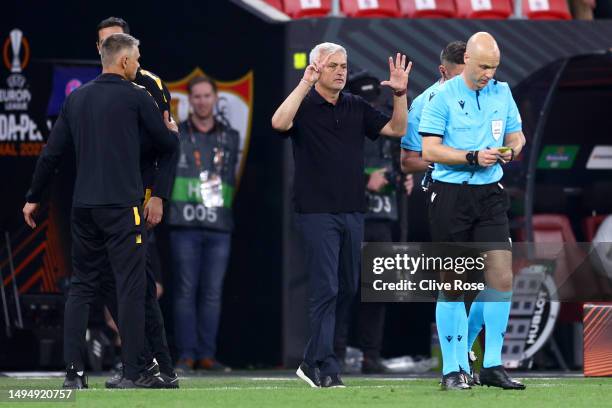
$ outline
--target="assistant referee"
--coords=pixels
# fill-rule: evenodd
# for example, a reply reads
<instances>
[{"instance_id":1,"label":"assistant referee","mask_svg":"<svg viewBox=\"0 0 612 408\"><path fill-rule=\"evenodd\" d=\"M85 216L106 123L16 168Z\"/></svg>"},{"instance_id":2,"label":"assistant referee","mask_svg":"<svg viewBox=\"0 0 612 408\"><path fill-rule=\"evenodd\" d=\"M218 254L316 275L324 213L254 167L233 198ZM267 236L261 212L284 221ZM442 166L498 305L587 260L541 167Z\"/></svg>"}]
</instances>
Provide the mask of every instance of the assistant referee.
<instances>
[{"instance_id":1,"label":"assistant referee","mask_svg":"<svg viewBox=\"0 0 612 408\"><path fill-rule=\"evenodd\" d=\"M100 76L76 90L67 97L47 144L38 160L23 211L26 223L34 229L36 225L32 216L39 206L43 190L70 144L74 145L77 166L72 215L72 262L73 270L64 319L64 356L67 370L64 388L87 388L82 355L90 305L98 294L101 276L110 264L117 286L119 317L118 324L123 343L122 356L125 366L125 387L163 388L163 380L155 381L147 377L139 360L144 346L145 240L142 218L143 189L140 166L141 134L145 135L160 152L174 152L178 147L177 127L167 114L163 120L155 103L145 89L132 83L139 65L138 39L126 34L113 34L104 41L101 48L103 70Z\"/></svg>"}]
</instances>

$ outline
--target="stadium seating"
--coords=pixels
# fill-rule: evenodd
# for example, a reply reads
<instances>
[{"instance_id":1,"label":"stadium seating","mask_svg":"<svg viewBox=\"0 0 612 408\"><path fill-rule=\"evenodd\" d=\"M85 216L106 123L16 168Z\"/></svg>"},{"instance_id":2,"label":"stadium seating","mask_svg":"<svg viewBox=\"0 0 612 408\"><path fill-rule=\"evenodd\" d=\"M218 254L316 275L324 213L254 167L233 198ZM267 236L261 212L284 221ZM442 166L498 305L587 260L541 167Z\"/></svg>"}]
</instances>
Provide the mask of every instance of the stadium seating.
<instances>
[{"instance_id":1,"label":"stadium seating","mask_svg":"<svg viewBox=\"0 0 612 408\"><path fill-rule=\"evenodd\" d=\"M325 17L331 10L331 0L282 0L283 5L276 5L282 1L280 0L265 0L270 4L280 9L293 18L306 18Z\"/></svg>"},{"instance_id":2,"label":"stadium seating","mask_svg":"<svg viewBox=\"0 0 612 408\"><path fill-rule=\"evenodd\" d=\"M576 243L576 239L567 215L557 214L536 214L532 216L533 228L533 242L541 245L536 245L534 255L536 259L549 259L555 261L555 280L558 285L572 281L572 273L584 257L579 248L571 246L564 247L564 244ZM565 322L575 322L580 321L582 314L582 305L577 303L563 303L560 313L559 320ZM564 285L563 296L568 298L572 296L573 287ZM526 241L526 230L519 230L517 236L520 241Z\"/></svg>"},{"instance_id":3,"label":"stadium seating","mask_svg":"<svg viewBox=\"0 0 612 408\"><path fill-rule=\"evenodd\" d=\"M267 3L272 6L281 11L283 11L283 7L282 0L263 0Z\"/></svg>"},{"instance_id":4,"label":"stadium seating","mask_svg":"<svg viewBox=\"0 0 612 408\"><path fill-rule=\"evenodd\" d=\"M608 215L593 215L595 216L590 216L583 219L583 228L585 239L586 241L591 242L596 234L597 230L603 221Z\"/></svg>"},{"instance_id":5,"label":"stadium seating","mask_svg":"<svg viewBox=\"0 0 612 408\"><path fill-rule=\"evenodd\" d=\"M456 0L457 12L458 18L479 19L507 19L513 12L511 0Z\"/></svg>"},{"instance_id":6,"label":"stadium seating","mask_svg":"<svg viewBox=\"0 0 612 408\"><path fill-rule=\"evenodd\" d=\"M532 218L534 235L533 239L535 243L553 243L566 242L575 243L576 239L567 216L559 214L535 214ZM520 241L525 241L527 237L524 230L520 230L518 233L518 237Z\"/></svg>"},{"instance_id":7,"label":"stadium seating","mask_svg":"<svg viewBox=\"0 0 612 408\"><path fill-rule=\"evenodd\" d=\"M341 0L340 4L341 6L341 11L349 17L401 17L400 12L398 7L397 0Z\"/></svg>"},{"instance_id":8,"label":"stadium seating","mask_svg":"<svg viewBox=\"0 0 612 408\"><path fill-rule=\"evenodd\" d=\"M569 11L568 5L566 0L522 0L522 5L523 15L529 19L548 20L571 20L572 17Z\"/></svg>"},{"instance_id":9,"label":"stadium seating","mask_svg":"<svg viewBox=\"0 0 612 408\"><path fill-rule=\"evenodd\" d=\"M348 17L382 17L429 18L501 19L508 19L513 13L512 0L339 0L342 13ZM265 2L282 11L293 18L314 18L327 16L331 10L332 0L265 0ZM523 13L528 19L545 20L572 20L566 0L521 0Z\"/></svg>"},{"instance_id":10,"label":"stadium seating","mask_svg":"<svg viewBox=\"0 0 612 408\"><path fill-rule=\"evenodd\" d=\"M410 18L456 18L456 9L454 0L398 0L399 9L402 16Z\"/></svg>"}]
</instances>

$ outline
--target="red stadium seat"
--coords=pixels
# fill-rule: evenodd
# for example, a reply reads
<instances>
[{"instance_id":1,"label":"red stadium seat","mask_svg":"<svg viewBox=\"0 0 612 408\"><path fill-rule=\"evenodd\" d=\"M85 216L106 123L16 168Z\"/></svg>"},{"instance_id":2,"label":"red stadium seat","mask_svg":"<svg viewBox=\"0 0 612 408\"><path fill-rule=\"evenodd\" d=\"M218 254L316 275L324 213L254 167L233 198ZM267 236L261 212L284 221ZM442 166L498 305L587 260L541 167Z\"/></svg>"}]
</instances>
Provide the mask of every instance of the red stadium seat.
<instances>
[{"instance_id":1,"label":"red stadium seat","mask_svg":"<svg viewBox=\"0 0 612 408\"><path fill-rule=\"evenodd\" d=\"M283 0L284 6L282 10L292 18L308 18L323 17L329 14L331 10L331 0Z\"/></svg>"},{"instance_id":2,"label":"red stadium seat","mask_svg":"<svg viewBox=\"0 0 612 408\"><path fill-rule=\"evenodd\" d=\"M397 0L341 0L341 11L349 17L401 17L397 4Z\"/></svg>"},{"instance_id":3,"label":"red stadium seat","mask_svg":"<svg viewBox=\"0 0 612 408\"><path fill-rule=\"evenodd\" d=\"M601 224L608 215L596 215L594 216L586 217L583 221L583 229L586 241L591 242L595 236L598 229Z\"/></svg>"},{"instance_id":4,"label":"red stadium seat","mask_svg":"<svg viewBox=\"0 0 612 408\"><path fill-rule=\"evenodd\" d=\"M282 0L264 0L265 2L274 7L280 11L284 11L283 8Z\"/></svg>"},{"instance_id":5,"label":"red stadium seat","mask_svg":"<svg viewBox=\"0 0 612 408\"><path fill-rule=\"evenodd\" d=\"M556 214L538 214L533 216L534 243L543 245L536 245L535 252L536 259L555 259L555 279L557 283L572 281L572 273L585 257L577 247L569 246L564 247L562 243L576 243L576 239L569 220L566 215ZM562 303L559 320L563 322L575 322L580 321L582 314L582 304L572 302ZM581 284L587 285L595 285L594 281L587 278L591 277L582 275L580 278L584 280ZM518 233L519 240L526 240L526 235L524 229ZM564 290L565 296L571 297L572 288ZM579 284L574 281L574 285Z\"/></svg>"},{"instance_id":6,"label":"red stadium seat","mask_svg":"<svg viewBox=\"0 0 612 408\"><path fill-rule=\"evenodd\" d=\"M456 0L457 14L459 18L478 19L507 19L513 12L511 0Z\"/></svg>"},{"instance_id":7,"label":"red stadium seat","mask_svg":"<svg viewBox=\"0 0 612 408\"><path fill-rule=\"evenodd\" d=\"M566 242L575 243L576 239L567 216L559 214L535 214L532 218L534 234L534 243ZM517 233L519 241L525 241L527 238L524 230L521 230Z\"/></svg>"},{"instance_id":8,"label":"red stadium seat","mask_svg":"<svg viewBox=\"0 0 612 408\"><path fill-rule=\"evenodd\" d=\"M454 0L398 0L399 8L400 12L403 17L414 18L456 18L456 9Z\"/></svg>"},{"instance_id":9,"label":"red stadium seat","mask_svg":"<svg viewBox=\"0 0 612 408\"><path fill-rule=\"evenodd\" d=\"M566 0L522 0L523 15L529 19L548 20L571 20L572 17L569 11L568 5Z\"/></svg>"}]
</instances>

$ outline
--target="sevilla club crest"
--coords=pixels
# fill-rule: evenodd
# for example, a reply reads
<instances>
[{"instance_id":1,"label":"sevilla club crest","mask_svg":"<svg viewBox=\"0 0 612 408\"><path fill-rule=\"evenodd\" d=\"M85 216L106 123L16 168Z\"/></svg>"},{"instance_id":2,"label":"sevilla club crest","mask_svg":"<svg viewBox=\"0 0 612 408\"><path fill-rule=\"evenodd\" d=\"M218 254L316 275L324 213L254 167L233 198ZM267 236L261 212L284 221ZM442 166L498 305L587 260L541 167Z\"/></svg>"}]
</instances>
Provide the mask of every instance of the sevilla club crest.
<instances>
[{"instance_id":1,"label":"sevilla club crest","mask_svg":"<svg viewBox=\"0 0 612 408\"><path fill-rule=\"evenodd\" d=\"M216 114L223 116L231 126L239 132L240 138L240 146L239 157L236 172L238 186L244 167L249 147L252 119L253 93L253 72L249 71L245 76L233 81L215 81L218 87L219 95L218 105L215 109ZM178 81L166 83L172 97L171 104L171 112L176 121L185 121L189 114L189 107L187 85L192 78L201 75L206 75L198 66L186 77Z\"/></svg>"}]
</instances>

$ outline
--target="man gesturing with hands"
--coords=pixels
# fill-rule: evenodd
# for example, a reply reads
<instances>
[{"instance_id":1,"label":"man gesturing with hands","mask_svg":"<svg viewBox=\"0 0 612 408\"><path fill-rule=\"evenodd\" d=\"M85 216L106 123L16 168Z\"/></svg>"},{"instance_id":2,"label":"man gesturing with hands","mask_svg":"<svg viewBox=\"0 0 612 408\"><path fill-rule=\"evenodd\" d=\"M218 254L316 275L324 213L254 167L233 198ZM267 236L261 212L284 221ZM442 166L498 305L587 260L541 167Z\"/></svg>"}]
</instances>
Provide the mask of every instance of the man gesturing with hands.
<instances>
[{"instance_id":1,"label":"man gesturing with hands","mask_svg":"<svg viewBox=\"0 0 612 408\"><path fill-rule=\"evenodd\" d=\"M295 164L294 187L295 224L302 241L305 263L309 276L309 312L311 335L304 353L304 359L296 374L312 387L345 387L339 376L340 366L333 350L334 331L336 319L346 319L351 300L357 291L360 257L360 248L363 236L363 217L366 210L364 170L364 137L375 139L380 135L399 137L405 134L407 118L406 94L411 63L406 61L406 56L398 53L395 59L389 58L390 79L380 83L393 89L393 112L391 118L374 108L361 97L343 92L347 77L347 52L342 46L331 43L323 43L314 47L310 54L310 63L298 85L278 108L272 118L273 128L292 140Z\"/></svg>"}]
</instances>

